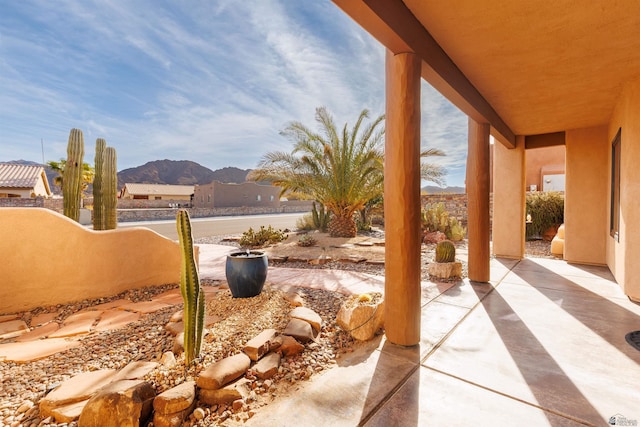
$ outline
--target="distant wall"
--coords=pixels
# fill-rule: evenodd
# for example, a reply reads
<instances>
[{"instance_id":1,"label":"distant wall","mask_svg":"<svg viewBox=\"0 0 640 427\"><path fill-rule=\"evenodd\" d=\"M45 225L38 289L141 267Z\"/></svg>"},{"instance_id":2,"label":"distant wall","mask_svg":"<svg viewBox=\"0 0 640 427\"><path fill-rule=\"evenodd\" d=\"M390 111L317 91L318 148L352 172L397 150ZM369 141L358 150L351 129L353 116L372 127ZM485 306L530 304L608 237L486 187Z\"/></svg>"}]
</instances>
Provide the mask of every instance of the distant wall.
<instances>
[{"instance_id":1,"label":"distant wall","mask_svg":"<svg viewBox=\"0 0 640 427\"><path fill-rule=\"evenodd\" d=\"M2 264L0 271L0 313L9 313L27 310L35 307L61 304L85 299L111 296L130 289L180 282L180 252L178 244L148 229L142 228L102 231L90 230L56 212L45 208L0 208L0 222L3 226L3 235L0 241L0 257Z\"/></svg>"}]
</instances>

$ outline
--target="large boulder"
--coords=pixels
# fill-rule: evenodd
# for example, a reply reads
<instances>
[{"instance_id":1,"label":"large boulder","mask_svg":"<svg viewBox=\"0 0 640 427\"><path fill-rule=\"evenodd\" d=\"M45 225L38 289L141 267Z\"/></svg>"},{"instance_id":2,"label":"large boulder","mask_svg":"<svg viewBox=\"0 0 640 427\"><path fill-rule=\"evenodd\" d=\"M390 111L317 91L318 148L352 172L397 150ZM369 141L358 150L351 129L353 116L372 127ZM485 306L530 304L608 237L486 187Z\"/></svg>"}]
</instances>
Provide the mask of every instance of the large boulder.
<instances>
[{"instance_id":1,"label":"large boulder","mask_svg":"<svg viewBox=\"0 0 640 427\"><path fill-rule=\"evenodd\" d=\"M111 383L101 388L85 405L78 422L79 427L136 427L145 425L151 412L155 391L151 383L140 380L119 380Z\"/></svg>"},{"instance_id":2,"label":"large boulder","mask_svg":"<svg viewBox=\"0 0 640 427\"><path fill-rule=\"evenodd\" d=\"M336 319L336 323L344 330L350 333L353 338L363 341L372 339L375 335L384 325L384 300L381 293L369 293L371 294L355 295L345 301L338 312Z\"/></svg>"}]
</instances>

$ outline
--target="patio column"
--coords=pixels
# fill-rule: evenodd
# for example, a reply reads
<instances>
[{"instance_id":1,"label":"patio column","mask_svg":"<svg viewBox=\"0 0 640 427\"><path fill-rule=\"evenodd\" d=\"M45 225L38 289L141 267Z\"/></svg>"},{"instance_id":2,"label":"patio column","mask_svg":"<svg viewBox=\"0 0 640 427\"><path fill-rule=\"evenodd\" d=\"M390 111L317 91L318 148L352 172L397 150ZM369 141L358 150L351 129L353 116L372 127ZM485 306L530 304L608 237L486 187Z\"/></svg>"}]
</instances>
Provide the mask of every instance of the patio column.
<instances>
[{"instance_id":1,"label":"patio column","mask_svg":"<svg viewBox=\"0 0 640 427\"><path fill-rule=\"evenodd\" d=\"M489 147L490 125L486 123L478 123L469 117L468 126L468 154L467 158L466 183L468 202L467 208L468 214L468 276L471 281L482 282L488 282L490 278L490 208L489 204L490 186L490 154Z\"/></svg>"},{"instance_id":2,"label":"patio column","mask_svg":"<svg viewBox=\"0 0 640 427\"><path fill-rule=\"evenodd\" d=\"M526 176L525 163L525 136L516 136L516 148L511 149L496 141L493 147L493 219L492 233L493 253L497 256L518 259L524 258L525 224L525 180Z\"/></svg>"},{"instance_id":3,"label":"patio column","mask_svg":"<svg viewBox=\"0 0 640 427\"><path fill-rule=\"evenodd\" d=\"M384 202L386 242L385 253L385 328L387 339L394 344L409 346L418 344L420 340L421 278L420 187L420 86L421 60L413 53L404 53L394 54L387 50L386 63L386 122L384 178Z\"/></svg>"}]
</instances>

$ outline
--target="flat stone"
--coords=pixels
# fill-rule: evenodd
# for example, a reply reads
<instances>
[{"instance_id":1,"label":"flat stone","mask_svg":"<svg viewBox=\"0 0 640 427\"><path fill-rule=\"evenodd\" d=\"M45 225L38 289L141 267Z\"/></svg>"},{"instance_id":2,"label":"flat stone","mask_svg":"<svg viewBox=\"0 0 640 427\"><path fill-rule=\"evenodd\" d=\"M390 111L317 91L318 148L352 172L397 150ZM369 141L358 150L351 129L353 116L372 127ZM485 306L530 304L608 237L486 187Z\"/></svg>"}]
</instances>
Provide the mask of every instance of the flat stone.
<instances>
[{"instance_id":1,"label":"flat stone","mask_svg":"<svg viewBox=\"0 0 640 427\"><path fill-rule=\"evenodd\" d=\"M170 322L165 325L165 329L172 335L176 336L180 333L184 331L184 325L182 321L178 321L180 322Z\"/></svg>"},{"instance_id":2,"label":"flat stone","mask_svg":"<svg viewBox=\"0 0 640 427\"><path fill-rule=\"evenodd\" d=\"M293 337L303 343L307 342L314 339L317 335L314 330L312 326L307 322L303 320L299 319L293 318L288 323L283 333L284 335L288 335Z\"/></svg>"},{"instance_id":3,"label":"flat stone","mask_svg":"<svg viewBox=\"0 0 640 427\"><path fill-rule=\"evenodd\" d=\"M39 404L40 412L41 417L53 416L53 409L65 405L86 400L93 396L97 390L110 382L116 372L113 368L89 372L85 372L77 375L64 382L41 400Z\"/></svg>"},{"instance_id":4,"label":"flat stone","mask_svg":"<svg viewBox=\"0 0 640 427\"><path fill-rule=\"evenodd\" d=\"M156 412L154 413L153 422L153 427L180 427L186 424L191 413L196 405L196 401L194 400L193 404L188 408L178 412L167 414L163 414Z\"/></svg>"},{"instance_id":5,"label":"flat stone","mask_svg":"<svg viewBox=\"0 0 640 427\"><path fill-rule=\"evenodd\" d=\"M320 332L322 323L322 318L314 311L306 307L297 307L290 313L290 317L306 321L311 325L316 332Z\"/></svg>"},{"instance_id":6,"label":"flat stone","mask_svg":"<svg viewBox=\"0 0 640 427\"><path fill-rule=\"evenodd\" d=\"M384 302L383 300L376 304L359 304L351 305L343 304L336 316L336 323L344 330L350 333L353 338L364 341L370 340L375 336L376 332L382 328L384 324Z\"/></svg>"},{"instance_id":7,"label":"flat stone","mask_svg":"<svg viewBox=\"0 0 640 427\"><path fill-rule=\"evenodd\" d=\"M64 339L50 339L15 343L0 344L0 361L10 361L18 363L23 363L44 358L56 353L80 346L80 342L76 341L71 341Z\"/></svg>"},{"instance_id":8,"label":"flat stone","mask_svg":"<svg viewBox=\"0 0 640 427\"><path fill-rule=\"evenodd\" d=\"M260 333L260 334L248 341L243 349L244 353L248 355L251 360L256 361L260 359L263 355L269 352L271 343L277 335L277 331L274 329L266 329Z\"/></svg>"},{"instance_id":9,"label":"flat stone","mask_svg":"<svg viewBox=\"0 0 640 427\"><path fill-rule=\"evenodd\" d=\"M81 413L88 401L87 399L81 401L67 404L52 409L51 414L46 417L52 417L58 423L69 423L76 420L80 417ZM40 414L44 417L44 415Z\"/></svg>"},{"instance_id":10,"label":"flat stone","mask_svg":"<svg viewBox=\"0 0 640 427\"><path fill-rule=\"evenodd\" d=\"M127 380L133 380L142 379L146 375L152 371L160 364L156 362L140 361L133 361L119 371L113 376L112 381Z\"/></svg>"},{"instance_id":11,"label":"flat stone","mask_svg":"<svg viewBox=\"0 0 640 427\"><path fill-rule=\"evenodd\" d=\"M21 317L17 314L8 314L4 315L0 315L0 323L9 321L17 319L18 319Z\"/></svg>"},{"instance_id":12,"label":"flat stone","mask_svg":"<svg viewBox=\"0 0 640 427\"><path fill-rule=\"evenodd\" d=\"M462 265L460 262L438 263L435 262L428 264L427 269L430 276L436 278L445 279L455 277L461 277L462 273Z\"/></svg>"},{"instance_id":13,"label":"flat stone","mask_svg":"<svg viewBox=\"0 0 640 427\"><path fill-rule=\"evenodd\" d=\"M19 336L16 340L16 342L23 342L32 341L48 337L49 336L60 328L59 324L55 322L50 322L42 326L37 327L30 331Z\"/></svg>"},{"instance_id":14,"label":"flat stone","mask_svg":"<svg viewBox=\"0 0 640 427\"><path fill-rule=\"evenodd\" d=\"M54 332L49 335L52 338L57 338L66 337L89 333L92 329L95 322L98 318L84 318L68 323L68 325L65 321L65 326L63 326ZM92 313L102 313L100 312L89 312Z\"/></svg>"},{"instance_id":15,"label":"flat stone","mask_svg":"<svg viewBox=\"0 0 640 427\"><path fill-rule=\"evenodd\" d=\"M130 304L133 302L125 298L116 300L100 304L88 307L81 311L102 311L111 309L119 307L123 305Z\"/></svg>"},{"instance_id":16,"label":"flat stone","mask_svg":"<svg viewBox=\"0 0 640 427\"><path fill-rule=\"evenodd\" d=\"M365 261L366 264L378 266L383 266L385 265L385 261L383 260L369 260Z\"/></svg>"},{"instance_id":17,"label":"flat stone","mask_svg":"<svg viewBox=\"0 0 640 427\"><path fill-rule=\"evenodd\" d=\"M183 303L183 299L179 289L175 289L163 293L159 295L152 299L152 301L165 304L174 305L178 305Z\"/></svg>"},{"instance_id":18,"label":"flat stone","mask_svg":"<svg viewBox=\"0 0 640 427\"><path fill-rule=\"evenodd\" d=\"M278 337L278 341L280 341L280 345L278 348L278 352L284 357L288 356L292 356L298 354L304 350L304 346L298 342L295 338L287 335L282 335Z\"/></svg>"},{"instance_id":19,"label":"flat stone","mask_svg":"<svg viewBox=\"0 0 640 427\"><path fill-rule=\"evenodd\" d=\"M32 317L30 324L33 327L44 325L54 320L58 315L58 313L53 312L51 313L42 313Z\"/></svg>"},{"instance_id":20,"label":"flat stone","mask_svg":"<svg viewBox=\"0 0 640 427\"><path fill-rule=\"evenodd\" d=\"M194 402L196 395L196 385L195 381L189 381L165 391L157 396L154 400L153 407L156 413L159 413L164 415L178 412L189 408Z\"/></svg>"},{"instance_id":21,"label":"flat stone","mask_svg":"<svg viewBox=\"0 0 640 427\"><path fill-rule=\"evenodd\" d=\"M312 265L324 265L332 261L332 258L327 256L318 256L320 257L308 260L308 263Z\"/></svg>"},{"instance_id":22,"label":"flat stone","mask_svg":"<svg viewBox=\"0 0 640 427\"><path fill-rule=\"evenodd\" d=\"M4 339L13 338L21 335L29 331L29 327L23 320L19 319L15 319L0 323L0 339Z\"/></svg>"},{"instance_id":23,"label":"flat stone","mask_svg":"<svg viewBox=\"0 0 640 427\"><path fill-rule=\"evenodd\" d=\"M365 247L370 247L374 246L374 242L364 241L362 242L358 242L354 243L358 246Z\"/></svg>"},{"instance_id":24,"label":"flat stone","mask_svg":"<svg viewBox=\"0 0 640 427\"><path fill-rule=\"evenodd\" d=\"M348 257L339 258L337 262L346 263L350 263L357 264L365 262L367 259L362 257L352 256Z\"/></svg>"},{"instance_id":25,"label":"flat stone","mask_svg":"<svg viewBox=\"0 0 640 427\"><path fill-rule=\"evenodd\" d=\"M206 315L205 318L205 322L204 326L205 328L209 328L222 320L223 319L219 316L215 315Z\"/></svg>"},{"instance_id":26,"label":"flat stone","mask_svg":"<svg viewBox=\"0 0 640 427\"><path fill-rule=\"evenodd\" d=\"M200 373L197 380L197 386L203 389L219 389L235 379L243 375L250 366L251 360L245 353L240 353L235 355L225 358L213 364Z\"/></svg>"},{"instance_id":27,"label":"flat stone","mask_svg":"<svg viewBox=\"0 0 640 427\"><path fill-rule=\"evenodd\" d=\"M122 380L113 382L99 389L94 396L90 398L84 407L79 418L79 426L86 427L137 427L145 424L151 413L152 405L155 395L155 391L151 383L138 380Z\"/></svg>"},{"instance_id":28,"label":"flat stone","mask_svg":"<svg viewBox=\"0 0 640 427\"><path fill-rule=\"evenodd\" d=\"M252 368L258 378L263 379L267 379L273 377L278 371L280 364L281 356L277 353L270 353L256 363Z\"/></svg>"},{"instance_id":29,"label":"flat stone","mask_svg":"<svg viewBox=\"0 0 640 427\"><path fill-rule=\"evenodd\" d=\"M138 321L141 317L141 313L124 311L116 309L111 309L104 312L94 329L96 331L113 330L122 328L130 323Z\"/></svg>"},{"instance_id":30,"label":"flat stone","mask_svg":"<svg viewBox=\"0 0 640 427\"><path fill-rule=\"evenodd\" d=\"M148 301L134 302L120 306L119 309L124 310L132 311L144 314L149 314L171 306L170 304L166 304L165 302L161 302L157 300L153 301Z\"/></svg>"},{"instance_id":31,"label":"flat stone","mask_svg":"<svg viewBox=\"0 0 640 427\"><path fill-rule=\"evenodd\" d=\"M375 241L377 242L373 242L374 246L385 247L385 241Z\"/></svg>"},{"instance_id":32,"label":"flat stone","mask_svg":"<svg viewBox=\"0 0 640 427\"><path fill-rule=\"evenodd\" d=\"M75 313L69 316L63 321L62 325L65 326L78 323L94 322L98 320L104 312L101 310L94 310L92 311L84 311Z\"/></svg>"},{"instance_id":33,"label":"flat stone","mask_svg":"<svg viewBox=\"0 0 640 427\"><path fill-rule=\"evenodd\" d=\"M227 404L240 399L244 399L249 395L250 389L250 383L248 380L243 378L220 389L207 389L201 388L198 393L199 402L211 405Z\"/></svg>"}]
</instances>

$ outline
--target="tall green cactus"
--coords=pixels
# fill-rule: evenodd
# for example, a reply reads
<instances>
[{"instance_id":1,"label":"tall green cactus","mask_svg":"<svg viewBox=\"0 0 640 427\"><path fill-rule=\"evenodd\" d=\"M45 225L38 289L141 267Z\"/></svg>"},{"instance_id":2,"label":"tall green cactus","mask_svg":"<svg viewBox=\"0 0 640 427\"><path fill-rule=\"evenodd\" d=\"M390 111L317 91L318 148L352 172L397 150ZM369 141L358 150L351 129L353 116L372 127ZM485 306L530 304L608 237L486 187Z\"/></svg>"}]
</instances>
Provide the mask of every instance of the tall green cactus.
<instances>
[{"instance_id":1,"label":"tall green cactus","mask_svg":"<svg viewBox=\"0 0 640 427\"><path fill-rule=\"evenodd\" d=\"M103 189L103 174L104 152L106 148L106 143L105 139L99 138L96 140L95 159L95 173L93 183L93 216L94 218L93 225L94 230L104 230L105 215L104 214Z\"/></svg>"},{"instance_id":2,"label":"tall green cactus","mask_svg":"<svg viewBox=\"0 0 640 427\"><path fill-rule=\"evenodd\" d=\"M102 170L102 196L104 227L105 230L115 229L117 226L117 162L116 151L114 147L107 147L104 151Z\"/></svg>"},{"instance_id":3,"label":"tall green cactus","mask_svg":"<svg viewBox=\"0 0 640 427\"><path fill-rule=\"evenodd\" d=\"M67 158L63 173L63 211L64 215L75 221L79 221L79 216L81 200L83 167L84 143L82 131L74 128L70 132L67 149Z\"/></svg>"},{"instance_id":4,"label":"tall green cactus","mask_svg":"<svg viewBox=\"0 0 640 427\"><path fill-rule=\"evenodd\" d=\"M184 303L183 315L184 333L184 344L186 364L190 364L194 359L198 357L201 349L204 323L205 305L205 295L200 285L197 266L195 260L192 231L188 211L184 209L178 210L176 220L182 259L180 288Z\"/></svg>"}]
</instances>

